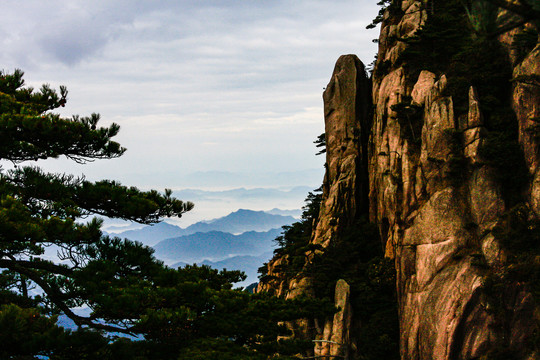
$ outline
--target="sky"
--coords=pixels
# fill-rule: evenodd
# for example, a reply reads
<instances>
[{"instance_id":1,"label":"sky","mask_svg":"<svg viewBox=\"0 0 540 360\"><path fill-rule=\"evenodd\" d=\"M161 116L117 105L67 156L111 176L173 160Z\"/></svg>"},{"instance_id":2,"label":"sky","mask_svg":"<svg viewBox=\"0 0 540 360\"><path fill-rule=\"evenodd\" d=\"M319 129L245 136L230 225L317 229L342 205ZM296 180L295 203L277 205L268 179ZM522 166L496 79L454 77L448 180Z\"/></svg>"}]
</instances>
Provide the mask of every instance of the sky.
<instances>
[{"instance_id":1,"label":"sky","mask_svg":"<svg viewBox=\"0 0 540 360\"><path fill-rule=\"evenodd\" d=\"M85 175L92 180L107 178L143 188L173 188L228 189L238 187L268 187L319 186L322 180L324 158L317 155L313 141L324 129L322 93L331 76L335 62L341 54L356 54L366 65L373 61L376 49L372 39L378 36L378 30L365 30L378 11L376 0L191 0L97 0L89 1L67 0L1 0L0 5L0 69L9 72L16 68L24 70L27 84L37 87L44 83L68 86L68 104L59 112L63 115L101 113L103 126L115 122L122 127L116 139L129 150L121 158L79 165L64 160L40 161L39 165L50 171Z\"/></svg>"}]
</instances>

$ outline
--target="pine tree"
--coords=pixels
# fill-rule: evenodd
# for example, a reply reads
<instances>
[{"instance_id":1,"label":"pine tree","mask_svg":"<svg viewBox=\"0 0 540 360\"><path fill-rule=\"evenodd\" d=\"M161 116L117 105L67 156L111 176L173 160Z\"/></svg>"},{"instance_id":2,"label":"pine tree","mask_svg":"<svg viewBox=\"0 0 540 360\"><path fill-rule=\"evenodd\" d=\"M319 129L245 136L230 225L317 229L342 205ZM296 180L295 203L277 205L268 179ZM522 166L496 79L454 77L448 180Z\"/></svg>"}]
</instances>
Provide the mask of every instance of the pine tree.
<instances>
[{"instance_id":1,"label":"pine tree","mask_svg":"<svg viewBox=\"0 0 540 360\"><path fill-rule=\"evenodd\" d=\"M99 115L93 114L88 117L74 116L68 120L50 111L66 104L67 90L62 86L59 93L45 85L38 91L24 86L23 73L17 69L13 74L0 73L0 158L15 163L15 169L0 172L0 267L4 268L3 277L11 279L9 297L27 303L40 304L50 310L61 310L78 324L98 328L109 328L96 319L74 315L71 308L88 302L93 295L89 288L100 276L84 281L81 275L98 262L102 273L108 261L114 262L116 268L110 272L121 271L126 278L132 275L140 276L144 269L130 266L149 251L141 246L103 237L100 230L102 221L95 218L84 224L78 221L94 214L151 224L166 216L180 216L194 205L172 198L170 189L161 194L154 190L146 192L108 180L94 182L64 174L49 174L35 166L16 166L27 161L64 156L81 164L96 159L109 159L122 155L125 149L111 139L118 133L119 125L113 124L106 128L98 127ZM48 246L56 246L63 263L44 260L40 257ZM29 283L35 284L44 292L43 296L31 296L28 290Z\"/></svg>"},{"instance_id":2,"label":"pine tree","mask_svg":"<svg viewBox=\"0 0 540 360\"><path fill-rule=\"evenodd\" d=\"M288 348L276 341L277 335L288 332L277 322L333 310L325 306L308 307L312 302L301 300L287 301L262 294L253 295L232 288L232 284L246 278L240 271L219 271L203 266L189 266L173 270L154 258L152 249L139 243L103 235L100 229L103 221L92 216L98 215L150 224L160 221L163 217L180 216L193 208L193 204L172 197L172 192L144 191L109 180L91 182L82 177L48 173L36 166L25 165L29 161L64 156L78 163L121 156L126 150L111 139L119 132L119 126L99 127L99 116L63 118L52 111L66 105L67 91L64 86L57 91L45 85L38 91L24 86L23 73L17 70L12 73L0 72L0 158L16 165L10 170L0 169L0 344L0 358L33 359L43 355L52 359L75 359L92 358L113 359L165 359L190 358L193 353L215 356L239 353L244 358L256 358L264 353L294 352L297 347ZM56 324L59 313L69 317L78 327L78 332L65 330ZM50 247L57 249L59 261L46 260L43 256L45 249ZM113 337L114 334L135 335L140 341ZM89 307L90 315L83 315L74 311L78 307Z\"/></svg>"}]
</instances>

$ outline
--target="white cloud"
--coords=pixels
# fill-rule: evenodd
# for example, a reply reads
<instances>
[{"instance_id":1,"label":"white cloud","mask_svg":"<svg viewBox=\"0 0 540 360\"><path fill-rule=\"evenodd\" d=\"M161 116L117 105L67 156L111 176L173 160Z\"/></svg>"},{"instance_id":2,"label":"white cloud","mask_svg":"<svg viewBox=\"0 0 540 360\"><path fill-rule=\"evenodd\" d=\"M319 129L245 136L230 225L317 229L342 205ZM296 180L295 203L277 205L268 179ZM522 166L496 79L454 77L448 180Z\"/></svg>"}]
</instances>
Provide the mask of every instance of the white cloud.
<instances>
[{"instance_id":1,"label":"white cloud","mask_svg":"<svg viewBox=\"0 0 540 360\"><path fill-rule=\"evenodd\" d=\"M356 53L367 65L377 50L371 40L377 34L364 28L379 11L374 3L355 0L242 1L228 0L161 0L71 1L5 0L0 3L0 62L6 71L18 67L26 71L27 83L38 85L44 82L54 85L65 84L70 90L68 106L62 110L63 114L101 112L104 124L117 121L122 127L118 140L129 149L121 159L96 163L83 167L57 162L47 163L53 169L77 173L86 172L92 177L118 178L127 183L141 185L143 180L133 174L157 174L153 181L158 184L190 172L214 170L255 171L289 171L298 168L319 168L324 160L314 155L313 139L324 130L321 93L329 80L336 60L343 53ZM145 175L145 184L152 181Z\"/></svg>"}]
</instances>

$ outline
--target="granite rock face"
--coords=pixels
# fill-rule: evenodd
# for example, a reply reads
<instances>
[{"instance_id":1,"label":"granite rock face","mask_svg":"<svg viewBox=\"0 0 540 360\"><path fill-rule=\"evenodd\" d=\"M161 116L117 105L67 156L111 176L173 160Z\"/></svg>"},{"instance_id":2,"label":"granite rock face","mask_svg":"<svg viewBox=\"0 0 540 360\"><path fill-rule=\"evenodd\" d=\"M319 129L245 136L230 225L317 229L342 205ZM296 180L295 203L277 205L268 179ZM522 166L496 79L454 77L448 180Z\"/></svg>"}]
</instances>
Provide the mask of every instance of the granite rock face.
<instances>
[{"instance_id":1,"label":"granite rock face","mask_svg":"<svg viewBox=\"0 0 540 360\"><path fill-rule=\"evenodd\" d=\"M379 225L387 256L395 258L400 319L402 359L474 359L486 354L504 335L496 330L494 312L487 308L483 287L486 269L478 265L478 259L483 259L494 268L504 263L504 254L493 233L494 228L508 210L494 175L495 170L482 160L479 150L487 135L476 89L469 88L467 116L458 118L454 112L453 99L444 92L448 82L444 74L439 77L424 70L412 84L405 67L390 67L391 71L373 79L373 99L376 108L370 141L369 165L370 219ZM524 81L540 74L540 55L538 45L522 62L514 66L513 106L518 118L520 140L530 172L533 176L525 201L539 216L540 186L538 163L538 136L527 130L534 126L540 110L539 86ZM534 306L529 294L517 285L508 292L508 298L517 299L515 304L507 304L507 311L517 319L507 326L517 339L509 346L518 350L534 326ZM402 2L404 15L396 24L396 18L383 24L381 35L390 33L402 38L422 24L426 17L422 11L409 15L414 8L412 2ZM412 97L412 103L421 108L421 135L410 133L392 110L392 105ZM472 171L463 175L457 185L448 169L448 160L452 155L452 133L461 133L462 154ZM402 49L399 45L389 45L387 40L381 40L378 58L392 61Z\"/></svg>"},{"instance_id":2,"label":"granite rock face","mask_svg":"<svg viewBox=\"0 0 540 360\"><path fill-rule=\"evenodd\" d=\"M339 310L335 313L333 318L326 321L322 335L319 334L318 338L315 342L315 347L314 352L315 356L331 357L346 358L350 358L351 350L351 339L352 311L350 301L350 287L342 278L336 283L334 304Z\"/></svg>"},{"instance_id":3,"label":"granite rock face","mask_svg":"<svg viewBox=\"0 0 540 360\"><path fill-rule=\"evenodd\" d=\"M457 117L453 98L447 94L448 79L445 74L437 75L424 69L413 79L407 67L397 61L406 46L395 39L411 35L428 17L417 1L401 1L401 13L397 19L387 14L381 28L378 59L371 85L359 60L353 55L340 56L324 96L325 127L327 144L327 165L319 218L315 224L311 242L326 247L340 235L340 231L361 214L367 214L372 222L377 224L386 256L394 259L397 275L401 359L479 359L502 341L517 352L525 347L537 325L539 310L526 286L517 282L503 289L505 320L490 307L485 288L486 276L506 264L506 255L494 231L510 210L496 177L496 169L483 159L480 152L488 134L477 90L473 87L468 88L468 113ZM521 61L513 64L512 106L518 120L519 138L531 179L523 195L523 206L530 210L531 218L540 218L540 137L538 133L540 114L540 44ZM353 360L361 349L354 349L355 315L350 308L346 286L339 281L335 302L342 310L324 324L316 324L308 337L316 340L314 356L342 356ZM310 280L299 276L285 285L278 281L265 286L284 296L296 296L301 293L310 293ZM449 160L456 156L456 147L467 170L457 175ZM398 107L404 104L414 111L414 116L402 116ZM523 359L540 359L540 354L528 352L518 354ZM283 259L274 258L269 267L270 272ZM384 62L388 71L376 71ZM370 102L374 105L370 114Z\"/></svg>"},{"instance_id":4,"label":"granite rock face","mask_svg":"<svg viewBox=\"0 0 540 360\"><path fill-rule=\"evenodd\" d=\"M370 84L363 65L355 55L344 55L338 59L331 79L323 95L324 103L326 150L326 171L323 183L323 198L312 242L326 247L335 236L355 219L358 212L367 212L368 203L367 192L368 186L367 165L367 144L371 122L369 118L370 104L369 105Z\"/></svg>"}]
</instances>

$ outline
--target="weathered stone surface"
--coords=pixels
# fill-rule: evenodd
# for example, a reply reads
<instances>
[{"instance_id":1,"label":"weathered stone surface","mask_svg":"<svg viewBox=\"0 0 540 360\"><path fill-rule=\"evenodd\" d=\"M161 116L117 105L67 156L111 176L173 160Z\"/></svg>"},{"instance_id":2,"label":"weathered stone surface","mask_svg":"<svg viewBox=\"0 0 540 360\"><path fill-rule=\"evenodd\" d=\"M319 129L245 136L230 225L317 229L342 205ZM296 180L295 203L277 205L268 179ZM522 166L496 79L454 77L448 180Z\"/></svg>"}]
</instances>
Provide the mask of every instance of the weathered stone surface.
<instances>
[{"instance_id":1,"label":"weathered stone surface","mask_svg":"<svg viewBox=\"0 0 540 360\"><path fill-rule=\"evenodd\" d=\"M400 36L405 37L411 36L421 24L423 24L426 18L427 14L420 3L416 1L402 1L402 10L404 11L404 15L401 19L398 25L398 29Z\"/></svg>"},{"instance_id":2,"label":"weathered stone surface","mask_svg":"<svg viewBox=\"0 0 540 360\"><path fill-rule=\"evenodd\" d=\"M344 280L340 279L336 284L335 295L335 306L340 310L334 314L331 340L330 355L335 356L341 356L348 357L348 346L350 339L349 333L351 324L351 315L352 317L350 299L350 287Z\"/></svg>"},{"instance_id":3,"label":"weathered stone surface","mask_svg":"<svg viewBox=\"0 0 540 360\"><path fill-rule=\"evenodd\" d=\"M292 299L304 294L307 295L312 295L312 283L311 278L305 277L296 278L292 279L289 283L288 290L285 297L287 299Z\"/></svg>"},{"instance_id":4,"label":"weathered stone surface","mask_svg":"<svg viewBox=\"0 0 540 360\"><path fill-rule=\"evenodd\" d=\"M338 59L331 79L323 95L324 103L326 143L326 172L323 187L323 199L321 205L319 219L314 232L312 242L326 247L338 231L353 221L358 211L365 211L368 201L367 197L360 194L367 193L367 168L362 166L367 155L366 145L370 123L368 115L370 107L369 101L371 88L363 65L355 55L345 55Z\"/></svg>"},{"instance_id":5,"label":"weathered stone surface","mask_svg":"<svg viewBox=\"0 0 540 360\"><path fill-rule=\"evenodd\" d=\"M482 239L481 244L482 253L487 263L491 266L495 266L499 263L505 262L505 257L502 251L501 247L499 243L495 238L493 234L490 233Z\"/></svg>"},{"instance_id":6,"label":"weathered stone surface","mask_svg":"<svg viewBox=\"0 0 540 360\"><path fill-rule=\"evenodd\" d=\"M326 171L323 183L323 191L318 221L314 225L311 242L326 247L339 236L340 231L354 221L359 213L367 213L368 201L367 149L369 133L371 126L371 86L363 65L355 55L344 55L338 59L331 79L323 95L324 104L326 151ZM336 284L336 304L341 310L323 324L310 324L306 321L287 324L297 337L324 340L316 342L314 352L320 355L343 355L348 358L349 349L352 347L349 334L351 319L350 291L348 285L342 280ZM304 294L312 294L311 278L304 276L298 276L288 280L276 270L287 259L277 257L268 264L268 273L276 278L258 288L262 291L272 291L288 299Z\"/></svg>"},{"instance_id":7,"label":"weathered stone surface","mask_svg":"<svg viewBox=\"0 0 540 360\"><path fill-rule=\"evenodd\" d=\"M386 16L381 29L378 58L388 70L374 73L371 96L374 107L371 124L366 112L370 104L359 105L359 99L367 99L367 80L360 80L363 69L356 58L349 55L340 58L324 95L327 148L327 169L320 215L311 242L326 246L339 237L339 230L360 214L368 214L371 221L377 224L386 255L395 259L401 335L401 356L403 360L481 359L498 343L503 341L518 350L534 330L539 313L530 294L519 283L504 290L507 334L500 330L501 320L490 305L483 285L488 267L498 269L506 262L506 256L493 231L509 208L502 197L493 172L479 155L488 131L475 88L471 87L468 92L468 112L457 117L454 112L454 99L446 94L447 77L422 70L415 81L404 65L396 62L404 44L394 39L411 35L425 19L425 10L417 8L420 2L405 0L401 2L404 15L400 20ZM526 197L529 206L540 216L540 146L539 142L540 94L537 82L540 77L540 46L536 46L520 64L514 64L513 103L519 126L519 137L532 178ZM347 356L353 359L354 316L345 306L334 317L311 327L316 329L312 338L318 339L314 354L327 356L345 354L339 344L349 343ZM310 291L309 281L298 278L285 285L277 283L282 295L293 296ZM422 116L413 123L396 112L394 105L411 101L422 109ZM464 160L459 176L448 171L450 158L459 156ZM347 303L345 291L336 292L336 303ZM524 354L522 358L537 359L539 354ZM463 144L456 144L455 134L462 135Z\"/></svg>"},{"instance_id":8,"label":"weathered stone surface","mask_svg":"<svg viewBox=\"0 0 540 360\"><path fill-rule=\"evenodd\" d=\"M448 156L450 149L448 136L446 131L454 129L454 124L453 103L451 98L445 97L434 101L426 105L426 112L424 120L424 127L422 130L422 153L421 158L422 160L430 158L445 160Z\"/></svg>"},{"instance_id":9,"label":"weathered stone surface","mask_svg":"<svg viewBox=\"0 0 540 360\"><path fill-rule=\"evenodd\" d=\"M528 55L523 61L514 68L513 74L514 78L513 107L516 113L519 127L519 139L524 151L526 162L533 177L530 188L530 204L538 216L540 216L540 114L540 42Z\"/></svg>"},{"instance_id":10,"label":"weathered stone surface","mask_svg":"<svg viewBox=\"0 0 540 360\"><path fill-rule=\"evenodd\" d=\"M333 319L328 319L325 325L323 335L320 339L316 341L315 352L315 356L324 356L345 358L349 359L349 349L351 345L350 332L352 320L352 313L350 301L350 287L345 280L339 279L336 284L334 305L339 309L334 315Z\"/></svg>"},{"instance_id":11,"label":"weathered stone surface","mask_svg":"<svg viewBox=\"0 0 540 360\"><path fill-rule=\"evenodd\" d=\"M418 79L414 86L411 94L413 103L423 106L425 104L425 100L428 95L431 91L435 83L436 75L428 71L423 70L420 74Z\"/></svg>"},{"instance_id":12,"label":"weathered stone surface","mask_svg":"<svg viewBox=\"0 0 540 360\"><path fill-rule=\"evenodd\" d=\"M456 190L450 188L446 188L432 196L420 209L416 215L413 225L405 230L402 243L404 245L436 244L447 241L454 238L458 241L466 241L467 232L463 230L468 219L463 216L464 205L458 198Z\"/></svg>"},{"instance_id":13,"label":"weathered stone surface","mask_svg":"<svg viewBox=\"0 0 540 360\"><path fill-rule=\"evenodd\" d=\"M504 213L505 209L505 205L498 186L493 179L493 170L487 167L481 167L474 170L469 182L469 195L470 213L472 217L471 221L479 228L479 232L483 233L492 229L492 228Z\"/></svg>"},{"instance_id":14,"label":"weathered stone surface","mask_svg":"<svg viewBox=\"0 0 540 360\"><path fill-rule=\"evenodd\" d=\"M269 292L278 296L285 296L288 289L289 284L285 280L283 274L280 273L278 269L286 264L288 260L288 256L282 256L280 257L275 257L268 262L267 267L267 276L271 277L271 280L264 282L259 282L257 288L257 292Z\"/></svg>"},{"instance_id":15,"label":"weathered stone surface","mask_svg":"<svg viewBox=\"0 0 540 360\"><path fill-rule=\"evenodd\" d=\"M468 119L467 128L471 128L478 127L484 125L483 118L480 109L477 92L475 88L471 86L469 90L469 100Z\"/></svg>"},{"instance_id":16,"label":"weathered stone surface","mask_svg":"<svg viewBox=\"0 0 540 360\"><path fill-rule=\"evenodd\" d=\"M481 127L477 127L469 129L463 131L464 145L464 156L466 157L474 164L482 162L480 155L480 149L483 144L485 137L487 132L485 128Z\"/></svg>"},{"instance_id":17,"label":"weathered stone surface","mask_svg":"<svg viewBox=\"0 0 540 360\"><path fill-rule=\"evenodd\" d=\"M487 135L478 95L473 87L468 90L469 105L468 114L455 118L453 98L443 95L448 82L444 74L438 80L433 73L422 71L411 91L407 82L406 67L394 68L374 79L373 100L376 108L370 141L369 174L370 184L370 219L378 224L386 247L386 255L396 258L398 294L400 306L401 342L402 359L470 359L482 357L503 335L493 330L496 320L486 308L486 300L482 290L483 272L475 263L484 261L495 268L505 262L505 253L491 231L507 210L491 168L486 165L479 155ZM515 70L514 104L520 125L520 138L533 179L529 192L530 204L538 214L540 203L539 138L530 131L536 124L533 119L539 116L540 106L539 87L525 82L540 74L539 50L537 46ZM390 107L408 96L424 109L420 146L405 138L397 121L398 115ZM507 307L513 308L516 320L512 325L518 335L514 347L521 343L523 334L530 333L529 319L533 310L524 296L523 303L517 301ZM463 155L469 165L464 168L459 182L448 179L447 162L453 155L456 140L451 135L461 132L463 141ZM383 37L389 34L399 38L412 31L405 16L398 22L388 22L392 29L387 31L384 23L381 32ZM380 59L392 60L393 51L391 42L383 40L387 46L379 49ZM401 8L407 11L412 7L412 2L404 1Z\"/></svg>"}]
</instances>

